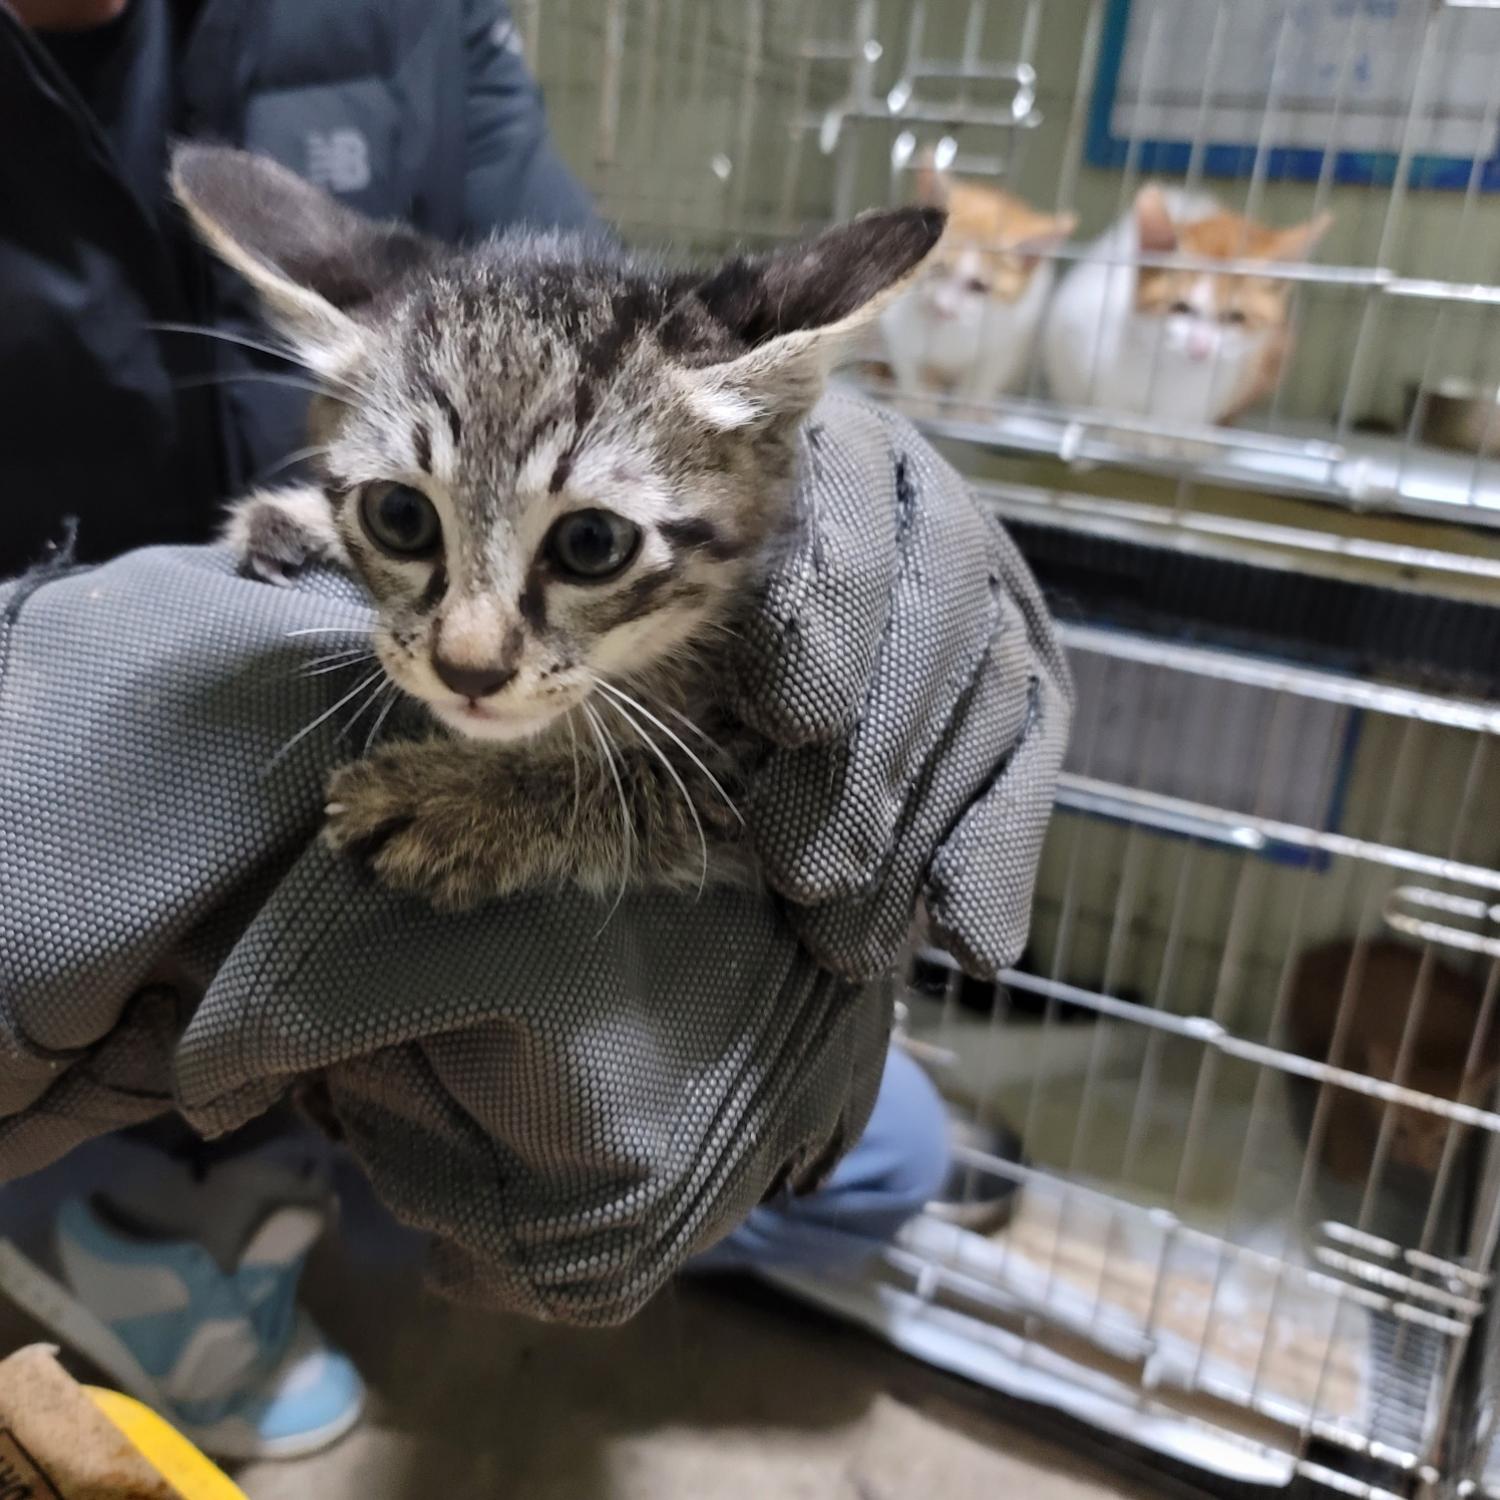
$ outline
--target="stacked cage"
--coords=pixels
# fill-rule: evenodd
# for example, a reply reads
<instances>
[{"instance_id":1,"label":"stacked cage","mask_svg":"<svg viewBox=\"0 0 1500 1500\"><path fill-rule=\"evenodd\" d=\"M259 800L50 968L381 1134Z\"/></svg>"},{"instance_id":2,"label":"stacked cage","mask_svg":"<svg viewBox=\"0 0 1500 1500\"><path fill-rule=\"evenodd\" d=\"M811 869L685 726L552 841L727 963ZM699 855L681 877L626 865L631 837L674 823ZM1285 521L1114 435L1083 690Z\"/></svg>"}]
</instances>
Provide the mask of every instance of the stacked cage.
<instances>
[{"instance_id":1,"label":"stacked cage","mask_svg":"<svg viewBox=\"0 0 1500 1500\"><path fill-rule=\"evenodd\" d=\"M1500 1227L1500 753L1500 4L1479 0L555 0L531 0L498 45L524 45L546 89L559 141L629 239L690 254L783 238L867 207L976 190L996 238L958 240L844 373L918 421L1021 543L1058 613L1079 689L1076 727L1039 881L1031 947L999 986L975 985L932 951L901 982L902 1037L974 1125L960 1163L975 1205L1005 1202L1004 1223L922 1217L864 1278L785 1282L931 1361L1119 1436L1215 1480L1370 1496L1500 1494L1493 1422L1500 1366L1490 1298ZM1070 348L1057 312L1075 275L1094 276L1098 301ZM974 361L1000 339L1012 356L980 379ZM968 362L950 351L965 318L978 319ZM1133 363L1108 343L1112 321L1132 331Z\"/></svg>"}]
</instances>

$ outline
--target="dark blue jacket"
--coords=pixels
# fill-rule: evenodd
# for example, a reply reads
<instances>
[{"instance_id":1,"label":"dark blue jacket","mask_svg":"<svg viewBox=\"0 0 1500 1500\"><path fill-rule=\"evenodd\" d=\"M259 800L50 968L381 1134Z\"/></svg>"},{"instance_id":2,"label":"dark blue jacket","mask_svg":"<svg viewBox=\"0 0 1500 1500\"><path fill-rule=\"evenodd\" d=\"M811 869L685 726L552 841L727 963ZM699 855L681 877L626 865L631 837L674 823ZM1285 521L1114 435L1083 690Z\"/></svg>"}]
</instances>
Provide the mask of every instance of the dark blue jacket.
<instances>
[{"instance_id":1,"label":"dark blue jacket","mask_svg":"<svg viewBox=\"0 0 1500 1500\"><path fill-rule=\"evenodd\" d=\"M572 226L592 223L590 203L549 145L540 93L526 69L504 0L131 0L121 75L110 82L120 118L104 129L52 52L0 2L0 474L0 577L35 559L69 514L79 518L79 555L96 559L145 542L201 539L215 526L220 501L273 472L301 444L304 397L296 368L245 348L152 327L164 323L208 324L235 335L264 338L245 288L192 243L163 186L168 137L210 138L266 152L370 214L404 217L430 233L455 240L521 221Z\"/></svg>"}]
</instances>

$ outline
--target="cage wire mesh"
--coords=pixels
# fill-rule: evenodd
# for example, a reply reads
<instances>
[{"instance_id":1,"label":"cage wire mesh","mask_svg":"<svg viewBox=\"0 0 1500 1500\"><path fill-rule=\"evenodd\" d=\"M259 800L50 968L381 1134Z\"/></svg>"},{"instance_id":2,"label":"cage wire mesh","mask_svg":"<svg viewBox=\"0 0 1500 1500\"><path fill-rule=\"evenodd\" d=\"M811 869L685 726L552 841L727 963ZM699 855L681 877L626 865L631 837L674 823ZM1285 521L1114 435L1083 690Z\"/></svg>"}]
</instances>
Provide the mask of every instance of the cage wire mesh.
<instances>
[{"instance_id":1,"label":"cage wire mesh","mask_svg":"<svg viewBox=\"0 0 1500 1500\"><path fill-rule=\"evenodd\" d=\"M1040 873L1031 948L1000 986L976 986L929 952L904 990L902 1036L978 1129L958 1154L975 1203L1020 1184L1001 1228L921 1217L863 1279L783 1279L921 1356L1224 1477L1367 1496L1500 1494L1494 1422L1500 1367L1490 1295L1500 1229L1500 1016L1500 407L1500 199L1500 5L1494 0L648 0L531 0L514 9L562 146L628 239L690 254L782 238L863 209L965 184L1009 193L1052 230L1039 241L958 242L973 298L1043 287L1032 324L999 323L1029 351L994 390L944 376L936 356L872 339L847 374L916 417L1018 536L1060 611L1079 690L1079 714ZM1070 275L1089 267L1154 343L1136 346L1131 395L1060 401L1041 357ZM1251 331L1265 353L1252 401L1233 408L1157 399L1152 384L1200 338L1197 384L1207 391ZM1165 183L1172 236L1148 234L1142 190ZM1271 252L1266 232L1327 221L1326 232ZM1219 215L1230 242L1188 232Z\"/></svg>"}]
</instances>

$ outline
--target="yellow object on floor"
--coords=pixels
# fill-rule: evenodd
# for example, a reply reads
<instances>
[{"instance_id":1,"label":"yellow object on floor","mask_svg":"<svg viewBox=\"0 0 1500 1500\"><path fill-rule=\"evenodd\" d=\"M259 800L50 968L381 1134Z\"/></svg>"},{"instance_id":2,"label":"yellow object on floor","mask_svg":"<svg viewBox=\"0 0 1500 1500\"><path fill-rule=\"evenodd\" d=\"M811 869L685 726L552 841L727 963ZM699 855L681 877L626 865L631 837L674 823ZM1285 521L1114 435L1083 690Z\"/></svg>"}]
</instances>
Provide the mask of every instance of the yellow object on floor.
<instances>
[{"instance_id":1,"label":"yellow object on floor","mask_svg":"<svg viewBox=\"0 0 1500 1500\"><path fill-rule=\"evenodd\" d=\"M0 1360L0 1500L13 1496L54 1497L61 1500L246 1500L244 1493L170 1425L140 1402L116 1392L80 1386L63 1368L52 1345L29 1345Z\"/></svg>"},{"instance_id":2,"label":"yellow object on floor","mask_svg":"<svg viewBox=\"0 0 1500 1500\"><path fill-rule=\"evenodd\" d=\"M155 1411L131 1397L111 1390L89 1386L85 1390L99 1409L131 1442L161 1475L186 1500L247 1500L243 1492L215 1465Z\"/></svg>"}]
</instances>

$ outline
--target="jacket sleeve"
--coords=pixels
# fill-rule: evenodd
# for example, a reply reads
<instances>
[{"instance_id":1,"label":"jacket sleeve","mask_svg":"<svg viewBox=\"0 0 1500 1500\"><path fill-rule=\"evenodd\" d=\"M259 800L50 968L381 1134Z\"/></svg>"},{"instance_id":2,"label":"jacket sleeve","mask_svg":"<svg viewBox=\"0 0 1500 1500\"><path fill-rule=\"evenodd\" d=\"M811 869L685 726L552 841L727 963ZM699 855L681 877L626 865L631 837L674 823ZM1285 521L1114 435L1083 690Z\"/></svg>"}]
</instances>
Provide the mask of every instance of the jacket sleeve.
<instances>
[{"instance_id":1,"label":"jacket sleeve","mask_svg":"<svg viewBox=\"0 0 1500 1500\"><path fill-rule=\"evenodd\" d=\"M464 9L464 46L468 80L465 105L467 162L464 192L464 231L471 236L518 223L585 230L602 227L588 195L558 155L550 139L541 90L529 72L521 50L521 38L504 0L467 0Z\"/></svg>"}]
</instances>

